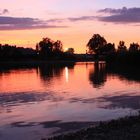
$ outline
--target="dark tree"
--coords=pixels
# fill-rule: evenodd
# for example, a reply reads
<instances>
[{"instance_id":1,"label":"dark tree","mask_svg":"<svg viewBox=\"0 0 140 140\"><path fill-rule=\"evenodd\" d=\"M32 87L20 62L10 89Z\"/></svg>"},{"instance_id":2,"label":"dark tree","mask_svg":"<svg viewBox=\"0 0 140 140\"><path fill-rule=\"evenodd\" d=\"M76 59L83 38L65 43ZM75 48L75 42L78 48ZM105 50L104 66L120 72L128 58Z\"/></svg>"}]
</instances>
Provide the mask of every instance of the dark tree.
<instances>
[{"instance_id":1,"label":"dark tree","mask_svg":"<svg viewBox=\"0 0 140 140\"><path fill-rule=\"evenodd\" d=\"M58 41L54 42L53 47L53 52L54 52L58 53L63 52L63 45L61 41L60 40L56 40Z\"/></svg>"},{"instance_id":2,"label":"dark tree","mask_svg":"<svg viewBox=\"0 0 140 140\"><path fill-rule=\"evenodd\" d=\"M109 43L107 44L103 47L101 48L100 52L102 55L106 55L110 54L115 53L116 49L115 51L115 44L113 43L114 44Z\"/></svg>"},{"instance_id":3,"label":"dark tree","mask_svg":"<svg viewBox=\"0 0 140 140\"><path fill-rule=\"evenodd\" d=\"M129 52L138 52L140 49L140 47L138 43L132 43L131 45L130 43Z\"/></svg>"},{"instance_id":4,"label":"dark tree","mask_svg":"<svg viewBox=\"0 0 140 140\"><path fill-rule=\"evenodd\" d=\"M118 52L122 52L122 53L127 51L127 47L125 46L125 42L124 41L120 41L118 47Z\"/></svg>"},{"instance_id":5,"label":"dark tree","mask_svg":"<svg viewBox=\"0 0 140 140\"><path fill-rule=\"evenodd\" d=\"M41 41L36 45L36 49L38 52L40 57L44 59L46 59L59 56L63 51L63 46L61 41L57 40L56 42L52 40L49 38L43 38L42 41Z\"/></svg>"},{"instance_id":6,"label":"dark tree","mask_svg":"<svg viewBox=\"0 0 140 140\"><path fill-rule=\"evenodd\" d=\"M54 43L51 39L47 38L43 38L42 41L39 42L38 47L39 53L42 58L49 57L52 55L53 47L53 43Z\"/></svg>"},{"instance_id":7,"label":"dark tree","mask_svg":"<svg viewBox=\"0 0 140 140\"><path fill-rule=\"evenodd\" d=\"M74 48L68 48L66 51L66 53L73 54L74 54Z\"/></svg>"},{"instance_id":8,"label":"dark tree","mask_svg":"<svg viewBox=\"0 0 140 140\"><path fill-rule=\"evenodd\" d=\"M88 49L89 49L89 53L94 53L98 55L101 53L101 49L107 44L107 42L104 37L103 37L98 34L94 34L90 40L89 41L87 45Z\"/></svg>"}]
</instances>

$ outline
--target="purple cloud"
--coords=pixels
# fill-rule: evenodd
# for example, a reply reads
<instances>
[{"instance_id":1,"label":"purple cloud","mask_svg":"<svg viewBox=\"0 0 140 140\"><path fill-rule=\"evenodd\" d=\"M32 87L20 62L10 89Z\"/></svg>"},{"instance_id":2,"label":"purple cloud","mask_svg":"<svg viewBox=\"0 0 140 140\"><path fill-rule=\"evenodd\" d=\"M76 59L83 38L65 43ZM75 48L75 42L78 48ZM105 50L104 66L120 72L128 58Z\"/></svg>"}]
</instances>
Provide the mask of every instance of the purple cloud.
<instances>
[{"instance_id":1,"label":"purple cloud","mask_svg":"<svg viewBox=\"0 0 140 140\"><path fill-rule=\"evenodd\" d=\"M51 19L44 21L46 20L35 19L37 18L32 18L12 17L0 16L0 30L17 30L32 29L49 28L64 28L68 26L62 26L58 23L62 23L66 21L73 22L83 21L87 21L88 20L93 21L97 20L103 22L108 22L124 24L125 23L140 23L140 8L128 8L124 7L120 9L116 9L108 8L99 10L98 13L102 13L105 15L99 16L86 16L74 17ZM3 12L3 14L9 12L7 9L4 9Z\"/></svg>"},{"instance_id":2,"label":"purple cloud","mask_svg":"<svg viewBox=\"0 0 140 140\"><path fill-rule=\"evenodd\" d=\"M98 17L98 20L106 22L121 23L139 23L140 21L140 8L128 8L124 7L121 9L114 9L108 8L100 10L97 12L106 13L104 14L109 13L110 15Z\"/></svg>"},{"instance_id":3,"label":"purple cloud","mask_svg":"<svg viewBox=\"0 0 140 140\"><path fill-rule=\"evenodd\" d=\"M83 16L79 17L74 17L62 18L58 19L60 18L52 19L47 20L47 22L53 23L57 22L55 23L60 23L66 21L74 22L83 21L90 20L94 20L97 18L94 16Z\"/></svg>"},{"instance_id":4,"label":"purple cloud","mask_svg":"<svg viewBox=\"0 0 140 140\"><path fill-rule=\"evenodd\" d=\"M50 22L60 22L58 23L65 21L76 22L81 21L85 21L89 20L92 21L96 20L104 22L121 23L121 24L124 23L140 23L140 8L128 8L124 7L120 9L107 8L103 9L102 9L96 12L100 13L104 13L103 14L102 16L96 15L98 16L88 16L74 17L70 17L63 19L52 19L48 21Z\"/></svg>"},{"instance_id":5,"label":"purple cloud","mask_svg":"<svg viewBox=\"0 0 140 140\"><path fill-rule=\"evenodd\" d=\"M9 10L7 9L3 9L0 13L0 15L8 14L9 12Z\"/></svg>"},{"instance_id":6,"label":"purple cloud","mask_svg":"<svg viewBox=\"0 0 140 140\"><path fill-rule=\"evenodd\" d=\"M12 17L8 17L0 16L0 30L18 30L33 29L48 28L63 28L67 26L61 26L53 25L49 24L49 22L37 19L31 18L24 18Z\"/></svg>"},{"instance_id":7,"label":"purple cloud","mask_svg":"<svg viewBox=\"0 0 140 140\"><path fill-rule=\"evenodd\" d=\"M117 14L124 13L128 11L129 10L125 7L124 7L120 9L107 8L99 10L97 11L100 13L104 13Z\"/></svg>"},{"instance_id":8,"label":"purple cloud","mask_svg":"<svg viewBox=\"0 0 140 140\"><path fill-rule=\"evenodd\" d=\"M72 22L78 21L82 21L91 20L95 20L97 18L94 16L80 16L82 17L77 17L73 18L73 17L67 19L70 21L74 21Z\"/></svg>"}]
</instances>

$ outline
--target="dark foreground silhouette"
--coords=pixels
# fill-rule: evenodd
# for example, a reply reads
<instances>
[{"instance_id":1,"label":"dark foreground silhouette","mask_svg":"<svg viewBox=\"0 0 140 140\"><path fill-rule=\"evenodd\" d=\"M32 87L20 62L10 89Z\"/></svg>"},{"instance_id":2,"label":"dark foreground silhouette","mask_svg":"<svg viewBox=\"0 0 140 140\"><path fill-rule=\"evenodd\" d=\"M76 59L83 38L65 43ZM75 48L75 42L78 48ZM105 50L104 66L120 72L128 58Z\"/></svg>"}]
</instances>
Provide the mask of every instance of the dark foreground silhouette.
<instances>
[{"instance_id":1,"label":"dark foreground silhouette","mask_svg":"<svg viewBox=\"0 0 140 140\"><path fill-rule=\"evenodd\" d=\"M71 133L54 137L53 138L49 138L49 140L139 140L140 138L140 132L139 134L140 126L140 115L136 116L132 116L118 119L119 120L114 120L107 122L100 122L99 125L95 126L96 127L91 127L87 129L82 130L74 133ZM46 140L45 138L41 140Z\"/></svg>"}]
</instances>

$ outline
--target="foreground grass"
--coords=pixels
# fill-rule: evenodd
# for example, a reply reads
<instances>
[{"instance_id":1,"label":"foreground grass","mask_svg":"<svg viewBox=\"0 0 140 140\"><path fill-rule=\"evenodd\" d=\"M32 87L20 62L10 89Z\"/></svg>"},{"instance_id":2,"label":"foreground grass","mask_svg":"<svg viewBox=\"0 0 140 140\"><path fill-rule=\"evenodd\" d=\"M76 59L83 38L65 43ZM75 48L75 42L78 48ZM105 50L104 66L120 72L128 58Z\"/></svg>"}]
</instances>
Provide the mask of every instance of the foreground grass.
<instances>
[{"instance_id":1,"label":"foreground grass","mask_svg":"<svg viewBox=\"0 0 140 140\"><path fill-rule=\"evenodd\" d=\"M99 122L101 123L97 126L92 128L87 128L89 129L79 131L74 133L70 133L65 135L62 135L51 138L48 139L51 140L140 140L140 115L136 116L132 116L123 118L117 120L113 120L108 122ZM41 139L44 140L46 139Z\"/></svg>"}]
</instances>

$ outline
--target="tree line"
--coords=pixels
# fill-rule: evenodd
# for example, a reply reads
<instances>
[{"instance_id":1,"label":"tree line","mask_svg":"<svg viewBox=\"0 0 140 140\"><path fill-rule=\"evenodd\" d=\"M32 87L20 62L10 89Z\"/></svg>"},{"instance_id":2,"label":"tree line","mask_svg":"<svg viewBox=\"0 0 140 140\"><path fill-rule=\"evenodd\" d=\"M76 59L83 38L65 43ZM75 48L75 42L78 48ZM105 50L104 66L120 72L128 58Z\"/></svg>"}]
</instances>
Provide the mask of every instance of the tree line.
<instances>
[{"instance_id":1,"label":"tree line","mask_svg":"<svg viewBox=\"0 0 140 140\"><path fill-rule=\"evenodd\" d=\"M0 61L14 60L15 61L19 60L32 59L36 58L36 52L35 50L31 48L27 48L19 47L11 45L6 44L4 45L0 44Z\"/></svg>"},{"instance_id":2,"label":"tree line","mask_svg":"<svg viewBox=\"0 0 140 140\"><path fill-rule=\"evenodd\" d=\"M98 34L94 34L87 44L88 50L89 48L89 53L93 53L97 55L105 55L111 53L118 52L118 53L133 52L131 53L135 52L139 52L140 50L140 45L138 43L134 43L134 42L130 44L129 48L127 48L124 41L120 41L118 46L116 50L116 48L114 43L112 44L113 43L108 43L105 38L101 36Z\"/></svg>"},{"instance_id":3,"label":"tree line","mask_svg":"<svg viewBox=\"0 0 140 140\"><path fill-rule=\"evenodd\" d=\"M61 41L60 40L54 41L52 39L48 38L43 38L40 42L36 44L36 49L30 48L17 47L17 46L5 44L5 45L0 44L0 61L11 60L17 61L18 60L27 60L31 59L36 60L73 60L74 58L74 49L72 48L68 48L68 49L65 53L63 50L63 45Z\"/></svg>"},{"instance_id":4,"label":"tree line","mask_svg":"<svg viewBox=\"0 0 140 140\"><path fill-rule=\"evenodd\" d=\"M27 60L31 59L42 60L76 60L76 58L74 54L74 48L68 48L64 53L63 44L60 40L55 41L47 37L45 38L44 38L36 44L36 49L19 47L14 46L10 45L7 44L3 45L0 44L0 59L1 61L6 60L15 60L13 61L22 60ZM89 50L85 52L88 54L92 54L94 57L93 59L96 61L102 60L106 60L106 62L111 63L135 63L139 63L140 57L140 45L137 43L131 43L129 47L126 47L125 43L124 41L120 41L118 46L116 47L114 43L108 43L106 39L102 36L98 34L94 34L89 40L87 44L87 49ZM83 57L83 59L86 59L86 57Z\"/></svg>"},{"instance_id":5,"label":"tree line","mask_svg":"<svg viewBox=\"0 0 140 140\"><path fill-rule=\"evenodd\" d=\"M140 58L140 45L137 43L131 43L129 47L126 47L125 43L124 41L120 41L118 46L116 48L114 43L108 43L104 37L98 34L94 34L87 44L87 45L89 52L90 53L95 55L95 60L98 61L102 58L108 63L129 64L140 64L139 62Z\"/></svg>"}]
</instances>

